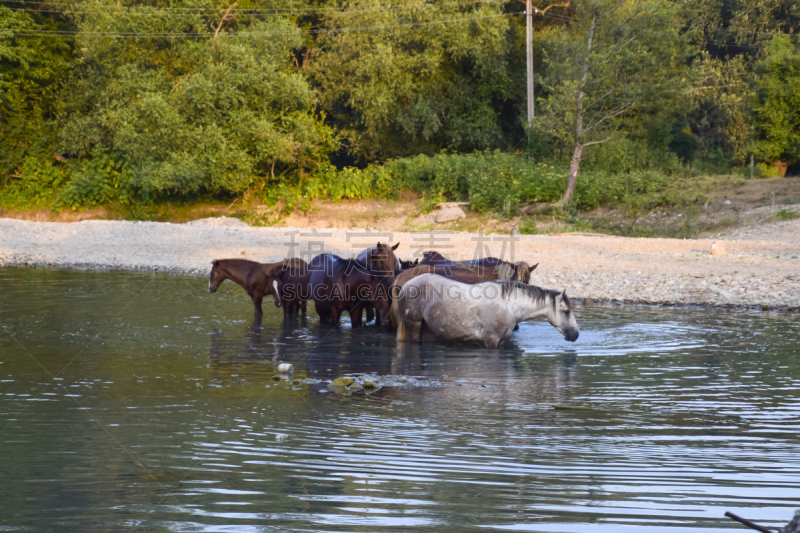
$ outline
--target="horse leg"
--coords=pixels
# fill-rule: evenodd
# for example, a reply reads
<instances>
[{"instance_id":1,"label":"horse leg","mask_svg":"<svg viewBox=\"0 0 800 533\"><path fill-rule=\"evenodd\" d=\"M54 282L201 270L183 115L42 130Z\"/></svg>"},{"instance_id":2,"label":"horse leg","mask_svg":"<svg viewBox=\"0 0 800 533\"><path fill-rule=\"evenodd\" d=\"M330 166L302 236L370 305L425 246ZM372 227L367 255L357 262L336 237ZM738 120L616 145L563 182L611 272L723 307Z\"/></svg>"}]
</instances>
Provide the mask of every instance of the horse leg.
<instances>
[{"instance_id":1,"label":"horse leg","mask_svg":"<svg viewBox=\"0 0 800 533\"><path fill-rule=\"evenodd\" d=\"M363 307L366 309L366 322L371 322L375 317L374 308L371 304L367 304Z\"/></svg>"},{"instance_id":2,"label":"horse leg","mask_svg":"<svg viewBox=\"0 0 800 533\"><path fill-rule=\"evenodd\" d=\"M333 307L330 312L330 320L333 326L335 326L339 324L341 312L338 308L334 307Z\"/></svg>"},{"instance_id":3,"label":"horse leg","mask_svg":"<svg viewBox=\"0 0 800 533\"><path fill-rule=\"evenodd\" d=\"M316 311L320 318L321 323L330 322L331 318L330 310L325 309L321 308L319 304L315 301L315 307Z\"/></svg>"},{"instance_id":4,"label":"horse leg","mask_svg":"<svg viewBox=\"0 0 800 533\"><path fill-rule=\"evenodd\" d=\"M357 305L349 311L351 319L351 324L353 328L362 327L362 312L363 308L362 305ZM367 314L369 315L369 311Z\"/></svg>"},{"instance_id":5,"label":"horse leg","mask_svg":"<svg viewBox=\"0 0 800 533\"><path fill-rule=\"evenodd\" d=\"M487 335L484 339L485 347L488 349L497 349L503 340L494 335Z\"/></svg>"},{"instance_id":6,"label":"horse leg","mask_svg":"<svg viewBox=\"0 0 800 533\"><path fill-rule=\"evenodd\" d=\"M302 315L306 315L307 309L307 303L305 300L301 300L300 304L300 308L302 313Z\"/></svg>"},{"instance_id":7,"label":"horse leg","mask_svg":"<svg viewBox=\"0 0 800 533\"><path fill-rule=\"evenodd\" d=\"M255 296L255 295L251 297L255 309L254 314L255 318L259 319L263 317L262 302L264 296Z\"/></svg>"},{"instance_id":8,"label":"horse leg","mask_svg":"<svg viewBox=\"0 0 800 533\"><path fill-rule=\"evenodd\" d=\"M423 320L421 324L421 339L423 343L431 343L435 342L436 337L434 332L427 323Z\"/></svg>"}]
</instances>

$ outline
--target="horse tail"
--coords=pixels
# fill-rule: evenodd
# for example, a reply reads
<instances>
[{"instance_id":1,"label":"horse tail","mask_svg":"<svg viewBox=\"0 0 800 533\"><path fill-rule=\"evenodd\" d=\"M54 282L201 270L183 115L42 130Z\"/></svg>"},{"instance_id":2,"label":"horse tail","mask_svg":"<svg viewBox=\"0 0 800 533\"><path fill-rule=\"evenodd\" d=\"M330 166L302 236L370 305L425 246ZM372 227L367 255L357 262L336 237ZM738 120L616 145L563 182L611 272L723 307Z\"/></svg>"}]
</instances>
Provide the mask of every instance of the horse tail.
<instances>
[{"instance_id":1,"label":"horse tail","mask_svg":"<svg viewBox=\"0 0 800 533\"><path fill-rule=\"evenodd\" d=\"M399 316L397 299L395 297L391 302L387 318L387 329L390 331L397 329L399 326Z\"/></svg>"},{"instance_id":2,"label":"horse tail","mask_svg":"<svg viewBox=\"0 0 800 533\"><path fill-rule=\"evenodd\" d=\"M399 309L401 302L405 304L405 295L400 291L393 300L390 308L389 319L390 326L396 327L397 333L397 342L406 342L410 341L408 329L402 317Z\"/></svg>"},{"instance_id":3,"label":"horse tail","mask_svg":"<svg viewBox=\"0 0 800 533\"><path fill-rule=\"evenodd\" d=\"M408 331L403 320L400 320L397 326L397 342L407 342L410 340Z\"/></svg>"}]
</instances>

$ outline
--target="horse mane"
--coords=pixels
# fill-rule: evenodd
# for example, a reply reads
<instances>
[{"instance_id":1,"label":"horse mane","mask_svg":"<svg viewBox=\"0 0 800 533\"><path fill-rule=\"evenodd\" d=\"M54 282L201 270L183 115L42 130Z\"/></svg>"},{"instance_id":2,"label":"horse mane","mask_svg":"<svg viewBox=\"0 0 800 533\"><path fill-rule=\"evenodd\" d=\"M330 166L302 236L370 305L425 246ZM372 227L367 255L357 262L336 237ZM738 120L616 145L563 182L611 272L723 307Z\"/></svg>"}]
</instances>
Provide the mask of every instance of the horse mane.
<instances>
[{"instance_id":1,"label":"horse mane","mask_svg":"<svg viewBox=\"0 0 800 533\"><path fill-rule=\"evenodd\" d=\"M351 272L356 269L368 275L375 276L378 278L384 278L389 279L384 272L375 270L365 263L355 258L350 258L348 259L341 259L336 261L333 267L331 274L333 278ZM397 270L396 269L395 274L401 271Z\"/></svg>"},{"instance_id":2,"label":"horse mane","mask_svg":"<svg viewBox=\"0 0 800 533\"><path fill-rule=\"evenodd\" d=\"M493 281L497 284L501 286L501 297L507 299L520 293L535 302L544 302L548 297L552 297L554 303L555 297L562 293L557 291L546 289L516 281ZM568 308L570 308L570 303L565 293L564 301Z\"/></svg>"},{"instance_id":3,"label":"horse mane","mask_svg":"<svg viewBox=\"0 0 800 533\"><path fill-rule=\"evenodd\" d=\"M229 259L218 259L211 262L213 266L222 266L231 265L229 266L246 265L252 266L263 264L256 261L246 259L234 258Z\"/></svg>"}]
</instances>

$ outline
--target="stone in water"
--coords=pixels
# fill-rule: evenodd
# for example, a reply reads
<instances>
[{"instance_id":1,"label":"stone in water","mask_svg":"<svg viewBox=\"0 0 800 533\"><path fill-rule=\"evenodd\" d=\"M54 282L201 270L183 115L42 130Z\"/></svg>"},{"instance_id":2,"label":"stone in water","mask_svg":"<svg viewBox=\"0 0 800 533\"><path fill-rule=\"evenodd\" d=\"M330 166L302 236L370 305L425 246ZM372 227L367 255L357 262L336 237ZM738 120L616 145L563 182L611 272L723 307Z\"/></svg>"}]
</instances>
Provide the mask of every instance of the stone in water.
<instances>
[{"instance_id":1,"label":"stone in water","mask_svg":"<svg viewBox=\"0 0 800 533\"><path fill-rule=\"evenodd\" d=\"M290 374L294 372L293 365L288 363L280 363L277 368L278 372L283 373Z\"/></svg>"}]
</instances>

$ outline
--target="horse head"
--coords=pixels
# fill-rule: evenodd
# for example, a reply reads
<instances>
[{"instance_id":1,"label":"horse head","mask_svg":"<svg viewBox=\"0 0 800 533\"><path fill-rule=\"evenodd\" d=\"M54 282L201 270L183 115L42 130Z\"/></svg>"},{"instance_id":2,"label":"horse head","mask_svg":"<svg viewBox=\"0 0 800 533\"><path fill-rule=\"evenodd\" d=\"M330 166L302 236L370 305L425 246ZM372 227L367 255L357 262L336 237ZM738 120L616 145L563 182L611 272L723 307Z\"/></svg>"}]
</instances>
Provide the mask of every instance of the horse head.
<instances>
[{"instance_id":1,"label":"horse head","mask_svg":"<svg viewBox=\"0 0 800 533\"><path fill-rule=\"evenodd\" d=\"M570 301L565 290L553 297L552 307L547 311L547 319L558 331L564 335L565 340L572 342L576 341L579 335L579 329L572 310Z\"/></svg>"},{"instance_id":2,"label":"horse head","mask_svg":"<svg viewBox=\"0 0 800 533\"><path fill-rule=\"evenodd\" d=\"M376 247L368 250L367 253L366 263L369 268L386 274L395 272L400 266L400 262L393 253L399 246L399 242L393 246L378 242Z\"/></svg>"},{"instance_id":3,"label":"horse head","mask_svg":"<svg viewBox=\"0 0 800 533\"><path fill-rule=\"evenodd\" d=\"M212 269L210 274L209 283L209 291L213 293L217 292L219 286L224 280L228 278L227 274L224 270L224 268L220 266L220 260L213 260L212 263Z\"/></svg>"},{"instance_id":4,"label":"horse head","mask_svg":"<svg viewBox=\"0 0 800 533\"><path fill-rule=\"evenodd\" d=\"M266 271L268 282L269 290L274 299L274 305L278 308L282 307L282 298L281 296L284 292L284 285L282 277L280 275L283 270L286 270L286 266L282 263L278 263L270 268Z\"/></svg>"},{"instance_id":5,"label":"horse head","mask_svg":"<svg viewBox=\"0 0 800 533\"><path fill-rule=\"evenodd\" d=\"M523 261L519 261L513 265L514 273L511 279L513 281L519 281L529 285L530 281L531 273L538 267L538 263L532 266L530 266L527 262Z\"/></svg>"}]
</instances>

